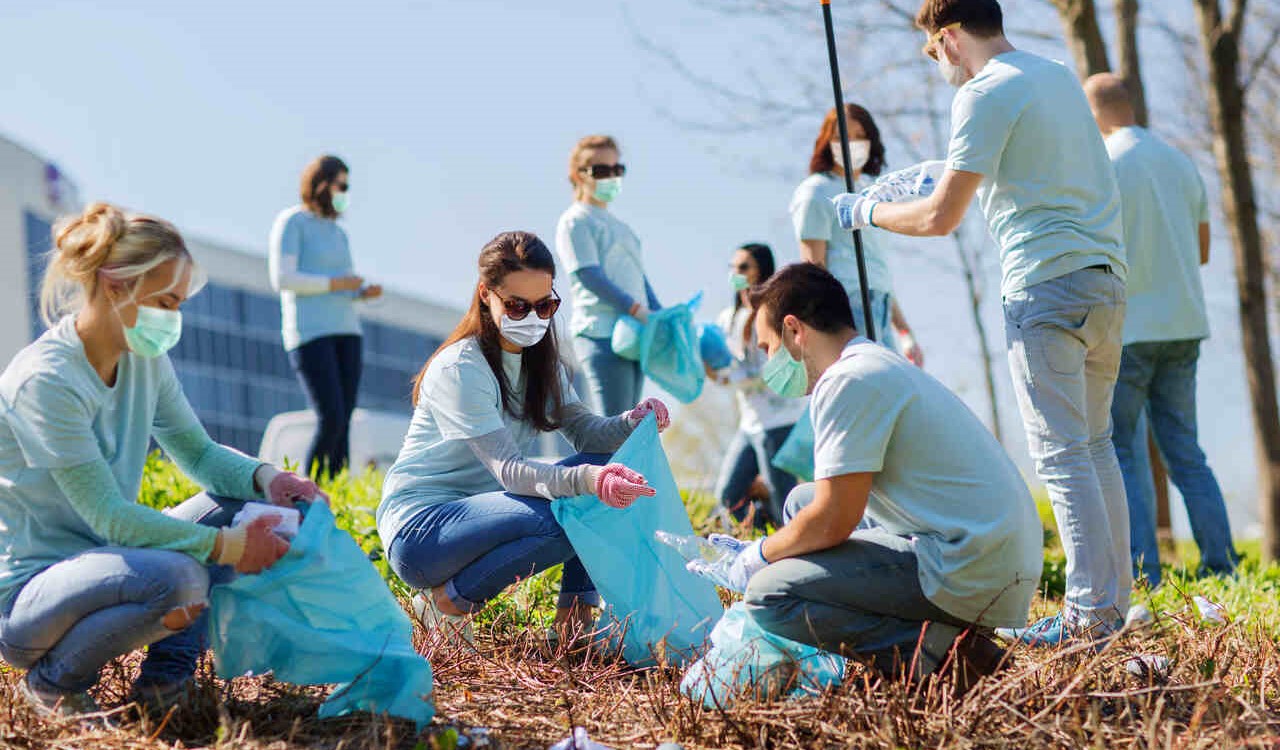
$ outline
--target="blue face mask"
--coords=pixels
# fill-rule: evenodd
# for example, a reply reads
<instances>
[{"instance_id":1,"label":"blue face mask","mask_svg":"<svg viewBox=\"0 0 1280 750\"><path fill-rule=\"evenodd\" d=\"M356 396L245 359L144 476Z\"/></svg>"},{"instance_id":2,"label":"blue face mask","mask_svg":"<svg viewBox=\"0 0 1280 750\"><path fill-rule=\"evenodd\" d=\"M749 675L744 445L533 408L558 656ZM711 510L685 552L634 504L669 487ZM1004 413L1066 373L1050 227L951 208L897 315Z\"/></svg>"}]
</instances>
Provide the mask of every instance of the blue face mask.
<instances>
[{"instance_id":1,"label":"blue face mask","mask_svg":"<svg viewBox=\"0 0 1280 750\"><path fill-rule=\"evenodd\" d=\"M622 177L613 177L598 179L592 196L603 203L610 203L618 197L622 187Z\"/></svg>"},{"instance_id":2,"label":"blue face mask","mask_svg":"<svg viewBox=\"0 0 1280 750\"><path fill-rule=\"evenodd\" d=\"M182 328L182 317L180 312L149 306L137 305L137 319L134 326L124 326L125 340L132 352L144 358L154 358L166 353L176 345L181 338Z\"/></svg>"},{"instance_id":3,"label":"blue face mask","mask_svg":"<svg viewBox=\"0 0 1280 750\"><path fill-rule=\"evenodd\" d=\"M743 274L735 272L731 272L729 278L730 284L735 291L742 291L748 289L750 285L747 277Z\"/></svg>"},{"instance_id":4,"label":"blue face mask","mask_svg":"<svg viewBox=\"0 0 1280 750\"><path fill-rule=\"evenodd\" d=\"M345 213L349 207L349 196L347 191L334 192L331 197L332 206L337 213Z\"/></svg>"},{"instance_id":5,"label":"blue face mask","mask_svg":"<svg viewBox=\"0 0 1280 750\"><path fill-rule=\"evenodd\" d=\"M793 358L784 346L780 346L764 365L761 374L765 385L783 398L797 398L805 396L808 391L808 376L803 363Z\"/></svg>"}]
</instances>

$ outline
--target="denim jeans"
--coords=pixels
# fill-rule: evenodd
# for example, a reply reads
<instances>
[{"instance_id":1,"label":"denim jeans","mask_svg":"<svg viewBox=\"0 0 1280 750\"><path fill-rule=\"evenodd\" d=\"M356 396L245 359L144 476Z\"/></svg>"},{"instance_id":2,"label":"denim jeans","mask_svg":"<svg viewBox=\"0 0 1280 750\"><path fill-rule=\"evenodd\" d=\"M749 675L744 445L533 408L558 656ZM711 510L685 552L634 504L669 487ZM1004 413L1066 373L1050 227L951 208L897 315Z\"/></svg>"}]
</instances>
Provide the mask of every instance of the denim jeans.
<instances>
[{"instance_id":1,"label":"denim jeans","mask_svg":"<svg viewBox=\"0 0 1280 750\"><path fill-rule=\"evenodd\" d=\"M1153 588L1162 582L1155 523L1155 490L1152 478L1143 415L1148 413L1157 444L1167 464L1170 477L1184 499L1193 535L1201 552L1201 573L1231 573L1239 560L1233 547L1226 505L1218 483L1198 442L1196 402L1196 374L1201 342L1197 340L1132 343L1124 347L1112 411L1116 452L1124 477L1130 516L1130 546L1135 576L1144 575Z\"/></svg>"},{"instance_id":2,"label":"denim jeans","mask_svg":"<svg viewBox=\"0 0 1280 750\"><path fill-rule=\"evenodd\" d=\"M859 528L842 544L816 553L775 561L752 578L745 594L746 609L761 627L778 635L864 661L885 675L895 676L910 667L917 678L932 673L944 660L955 638L973 625L953 617L928 600L919 583L917 559L910 540L877 528ZM797 486L786 500L787 520L813 500L815 484L808 483Z\"/></svg>"},{"instance_id":3,"label":"denim jeans","mask_svg":"<svg viewBox=\"0 0 1280 750\"><path fill-rule=\"evenodd\" d=\"M744 501L757 475L762 476L770 494L767 510L768 519L757 518L758 522L767 520L775 525L784 523L784 502L797 483L794 476L773 466L772 459L785 441L794 425L788 425L759 432L738 431L726 452L715 492L721 504L739 523L746 518L747 506Z\"/></svg>"},{"instance_id":4,"label":"denim jeans","mask_svg":"<svg viewBox=\"0 0 1280 750\"><path fill-rule=\"evenodd\" d=\"M1004 301L1008 354L1014 388L1038 476L1046 485L1066 557L1066 600L1063 611L1067 624L1084 628L1100 623L1110 626L1126 615L1132 580L1129 559L1128 511L1124 485L1112 440L1111 404L1121 357L1121 335L1125 310L1125 284L1107 269L1087 268L1008 294Z\"/></svg>"},{"instance_id":5,"label":"denim jeans","mask_svg":"<svg viewBox=\"0 0 1280 750\"><path fill-rule=\"evenodd\" d=\"M330 335L308 341L288 354L310 405L317 418L317 426L305 460L304 468L307 473L315 471L331 477L346 467L349 459L349 426L356 402L362 368L362 337L358 335Z\"/></svg>"},{"instance_id":6,"label":"denim jeans","mask_svg":"<svg viewBox=\"0 0 1280 750\"><path fill-rule=\"evenodd\" d=\"M872 289L869 293L872 314L875 325L876 342L894 351L899 351L896 336L891 317L892 303L892 296L888 293ZM867 331L860 290L855 289L849 298L854 318L855 328L861 335L865 335Z\"/></svg>"},{"instance_id":7,"label":"denim jeans","mask_svg":"<svg viewBox=\"0 0 1280 750\"><path fill-rule=\"evenodd\" d=\"M583 395L590 409L597 414L607 416L616 416L632 409L641 400L644 382L644 377L640 364L620 357L614 353L610 339L598 339L575 335L573 345L582 369L585 385Z\"/></svg>"},{"instance_id":8,"label":"denim jeans","mask_svg":"<svg viewBox=\"0 0 1280 750\"><path fill-rule=\"evenodd\" d=\"M231 568L207 566L184 553L144 548L104 547L87 551L53 565L34 576L11 599L0 621L0 653L9 664L29 670L28 681L39 691L59 693L83 692L97 683L101 668L113 659L150 644L138 685L172 683L191 677L204 647L208 613L202 613L187 629L176 632L165 627L161 620L172 610L194 604L207 604L211 581L226 578ZM171 510L169 515L209 525L226 525L243 502L200 495Z\"/></svg>"},{"instance_id":9,"label":"denim jeans","mask_svg":"<svg viewBox=\"0 0 1280 750\"><path fill-rule=\"evenodd\" d=\"M425 507L398 532L388 548L388 560L393 571L413 589L429 589L444 585L450 601L463 612L475 613L509 585L563 562L564 566L558 605L565 608L576 601L599 607L600 597L562 528L554 518L548 499L493 492ZM608 463L608 454L578 454L559 463L566 466Z\"/></svg>"}]
</instances>

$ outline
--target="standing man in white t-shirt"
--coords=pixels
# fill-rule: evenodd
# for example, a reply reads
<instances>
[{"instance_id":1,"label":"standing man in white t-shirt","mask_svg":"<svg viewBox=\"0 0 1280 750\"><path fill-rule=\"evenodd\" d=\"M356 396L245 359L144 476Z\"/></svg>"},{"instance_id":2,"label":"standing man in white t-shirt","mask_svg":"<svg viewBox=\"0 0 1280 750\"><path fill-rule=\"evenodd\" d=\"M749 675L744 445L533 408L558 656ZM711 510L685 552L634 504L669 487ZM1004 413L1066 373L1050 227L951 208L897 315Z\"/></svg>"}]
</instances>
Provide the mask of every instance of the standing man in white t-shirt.
<instances>
[{"instance_id":1,"label":"standing man in white t-shirt","mask_svg":"<svg viewBox=\"0 0 1280 750\"><path fill-rule=\"evenodd\" d=\"M1139 430L1142 412L1149 411L1151 426L1173 482L1184 499L1193 534L1201 552L1200 573L1231 574L1238 560L1233 545L1226 506L1221 489L1197 441L1196 376L1201 340L1209 337L1209 325L1199 267L1208 262L1210 239L1207 191L1193 161L1137 124L1129 92L1120 76L1106 72L1088 78L1084 88L1115 168L1123 203L1125 243L1129 268L1127 313L1123 335L1124 347L1112 411L1116 451L1124 477L1129 506L1131 547L1135 576L1142 575L1153 588L1162 582L1155 523L1155 496L1149 463L1145 430Z\"/></svg>"},{"instance_id":2,"label":"standing man in white t-shirt","mask_svg":"<svg viewBox=\"0 0 1280 750\"><path fill-rule=\"evenodd\" d=\"M952 130L945 170L933 194L910 202L879 202L863 195L845 195L834 199L844 227L872 226L907 235L948 235L959 226L976 195L1001 253L1003 306L1012 379L1032 457L1049 494L1066 557L1066 595L1062 611L1030 626L1000 634L1036 646L1053 646L1076 639L1102 642L1122 627L1131 587L1127 501L1112 441L1111 403L1121 356L1126 274L1119 195L1111 165L1078 80L1065 65L1015 49L1004 35L1002 11L997 0L925 0L916 21L927 36L924 52L936 61L944 78L959 88L952 105Z\"/></svg>"}]
</instances>

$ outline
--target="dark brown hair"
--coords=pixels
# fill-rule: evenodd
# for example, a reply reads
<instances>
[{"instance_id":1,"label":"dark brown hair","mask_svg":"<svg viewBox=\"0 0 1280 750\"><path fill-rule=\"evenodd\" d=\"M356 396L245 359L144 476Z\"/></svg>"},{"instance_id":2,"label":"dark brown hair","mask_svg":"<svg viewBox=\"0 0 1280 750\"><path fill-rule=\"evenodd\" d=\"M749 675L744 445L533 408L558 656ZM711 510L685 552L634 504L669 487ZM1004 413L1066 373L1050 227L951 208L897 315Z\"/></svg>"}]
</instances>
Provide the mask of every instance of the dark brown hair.
<instances>
[{"instance_id":1,"label":"dark brown hair","mask_svg":"<svg viewBox=\"0 0 1280 750\"><path fill-rule=\"evenodd\" d=\"M959 23L963 29L975 36L988 38L1004 34L1002 11L998 0L925 0L916 17L916 25L928 34L933 34L945 27L954 23Z\"/></svg>"},{"instance_id":2,"label":"dark brown hair","mask_svg":"<svg viewBox=\"0 0 1280 750\"><path fill-rule=\"evenodd\" d=\"M751 304L758 315L762 308L767 308L767 322L776 331L782 331L784 317L793 315L810 327L826 333L833 333L855 327L849 297L842 284L825 269L813 263L797 263L786 266L761 285L752 288L750 295Z\"/></svg>"},{"instance_id":3,"label":"dark brown hair","mask_svg":"<svg viewBox=\"0 0 1280 750\"><path fill-rule=\"evenodd\" d=\"M524 348L521 356L526 385L523 403L518 410L513 391L515 384L508 381L502 361L499 330L493 321L483 288L491 290L499 287L508 274L521 270L545 271L555 277L554 257L547 247L534 233L517 231L499 234L482 248L478 259L479 279L470 307L459 324L423 367L414 381L412 403L417 406L422 383L432 360L447 348L467 338L476 338L483 354L499 384L503 409L514 418L531 422L538 430L549 432L559 429L558 417L562 407L561 367L555 325L550 325L544 338L534 346Z\"/></svg>"},{"instance_id":4,"label":"dark brown hair","mask_svg":"<svg viewBox=\"0 0 1280 750\"><path fill-rule=\"evenodd\" d=\"M336 218L338 214L332 204L332 185L340 174L350 170L340 157L329 155L323 155L312 161L302 172L300 187L300 197L304 206L314 214L327 218ZM326 189L320 190L320 185L325 185Z\"/></svg>"},{"instance_id":5,"label":"dark brown hair","mask_svg":"<svg viewBox=\"0 0 1280 750\"><path fill-rule=\"evenodd\" d=\"M871 143L869 157L861 172L872 177L880 175L885 166L885 150L879 129L868 110L858 104L848 103L845 107L847 121L857 121L865 132L866 138ZM836 166L830 147L831 141L839 141L839 131L835 108L832 108L825 117L814 146L809 165L809 173L814 174L832 171Z\"/></svg>"}]
</instances>

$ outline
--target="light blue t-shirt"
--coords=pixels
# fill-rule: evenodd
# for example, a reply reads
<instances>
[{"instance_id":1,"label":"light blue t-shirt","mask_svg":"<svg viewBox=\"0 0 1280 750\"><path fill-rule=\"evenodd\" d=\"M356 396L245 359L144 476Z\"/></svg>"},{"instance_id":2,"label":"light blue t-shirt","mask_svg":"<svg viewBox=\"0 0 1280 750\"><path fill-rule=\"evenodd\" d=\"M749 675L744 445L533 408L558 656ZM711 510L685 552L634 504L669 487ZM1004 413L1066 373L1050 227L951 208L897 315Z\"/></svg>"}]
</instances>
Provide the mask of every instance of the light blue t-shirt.
<instances>
[{"instance_id":1,"label":"light blue t-shirt","mask_svg":"<svg viewBox=\"0 0 1280 750\"><path fill-rule=\"evenodd\" d=\"M910 538L918 558L918 574L923 593L938 607L963 620L989 626L1023 626L1041 575L1043 531L1026 483L997 441L962 401L937 380L894 353L859 336L849 344L838 361L821 376L813 392L811 407L815 433L815 478L822 479L868 471L875 475L865 514L890 533Z\"/></svg>"},{"instance_id":2,"label":"light blue t-shirt","mask_svg":"<svg viewBox=\"0 0 1280 750\"><path fill-rule=\"evenodd\" d=\"M816 173L810 175L797 186L791 199L790 210L796 240L821 240L827 243L826 269L842 283L851 299L857 300L861 294L852 232L841 228L831 199L846 192L843 178L830 173ZM868 227L861 232L869 289L888 294L892 293L892 278L887 259L887 237L884 231Z\"/></svg>"},{"instance_id":3,"label":"light blue t-shirt","mask_svg":"<svg viewBox=\"0 0 1280 750\"><path fill-rule=\"evenodd\" d=\"M1014 51L994 56L978 74L959 89L952 104L952 131L946 167L985 176L978 192L980 204L1002 256L1002 295L1091 266L1106 264L1123 280L1126 269L1122 237L1121 205L1113 170L1079 81L1065 65L1026 52Z\"/></svg>"},{"instance_id":4,"label":"light blue t-shirt","mask_svg":"<svg viewBox=\"0 0 1280 750\"><path fill-rule=\"evenodd\" d=\"M1127 308L1123 337L1125 343L1202 339L1209 336L1209 324L1200 271L1199 226L1210 221L1206 188L1192 160L1142 127L1133 126L1114 131L1106 140L1106 148L1114 164L1123 206L1124 239L1128 263Z\"/></svg>"},{"instance_id":5,"label":"light blue t-shirt","mask_svg":"<svg viewBox=\"0 0 1280 750\"><path fill-rule=\"evenodd\" d=\"M439 352L430 362L418 392L418 402L400 454L384 480L383 497L377 511L377 527L384 544L390 544L403 525L428 506L504 490L500 482L478 458L466 441L507 428L522 455L530 453L540 433L532 423L516 418L503 409L498 380L484 356L477 339L473 337L458 342ZM522 354L502 352L503 367L516 404L522 405L525 383L522 374ZM579 402L566 373L562 371L562 403L566 405Z\"/></svg>"},{"instance_id":6,"label":"light blue t-shirt","mask_svg":"<svg viewBox=\"0 0 1280 750\"><path fill-rule=\"evenodd\" d=\"M107 387L89 362L74 327L74 317L68 316L16 355L0 376L0 601L38 571L89 549L106 544L74 510L51 475L51 470L70 468L105 458L123 496L131 500L137 497L152 436L176 435L200 426L182 391L168 357L146 359L128 352L120 359L115 386Z\"/></svg>"},{"instance_id":7,"label":"light blue t-shirt","mask_svg":"<svg viewBox=\"0 0 1280 750\"><path fill-rule=\"evenodd\" d=\"M634 300L647 300L644 266L639 238L631 228L607 210L587 203L575 202L559 218L556 233L556 249L563 271L570 274L592 266L600 267L606 278ZM619 317L626 314L603 300L573 277L571 288L573 311L570 330L575 335L597 338L609 338Z\"/></svg>"},{"instance_id":8,"label":"light blue t-shirt","mask_svg":"<svg viewBox=\"0 0 1280 750\"><path fill-rule=\"evenodd\" d=\"M296 257L298 272L333 278L354 275L354 268L346 233L336 221L317 216L302 206L295 206L282 212L277 216L271 232L269 250L277 262L282 255ZM281 293L282 332L285 349L291 351L305 343L323 336L361 334L361 327L355 307L357 292L329 292L312 295L299 295L284 289Z\"/></svg>"}]
</instances>

